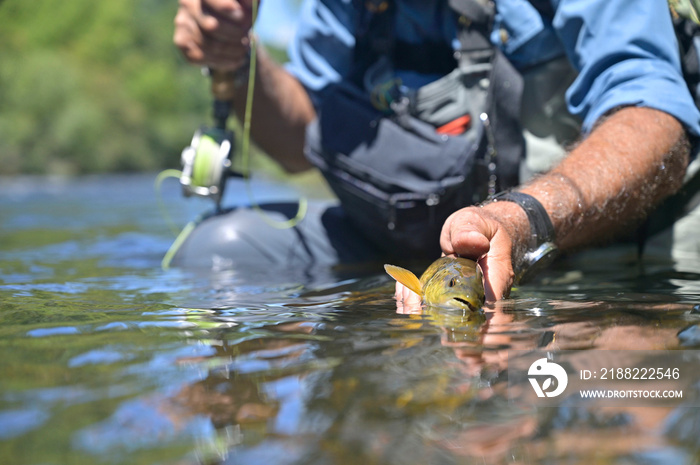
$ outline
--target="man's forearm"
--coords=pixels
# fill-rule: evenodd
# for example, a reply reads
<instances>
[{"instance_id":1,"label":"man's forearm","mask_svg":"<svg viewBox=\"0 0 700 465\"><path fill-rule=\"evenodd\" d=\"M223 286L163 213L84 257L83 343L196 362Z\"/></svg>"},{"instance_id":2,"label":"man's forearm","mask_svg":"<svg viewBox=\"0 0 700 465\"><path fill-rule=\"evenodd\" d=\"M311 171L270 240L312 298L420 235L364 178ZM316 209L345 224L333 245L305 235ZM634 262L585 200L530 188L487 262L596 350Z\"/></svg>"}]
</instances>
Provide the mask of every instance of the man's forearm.
<instances>
[{"instance_id":1,"label":"man's forearm","mask_svg":"<svg viewBox=\"0 0 700 465\"><path fill-rule=\"evenodd\" d=\"M640 222L660 201L680 188L688 161L689 147L684 129L676 119L663 112L646 108L627 107L618 111L604 121L551 172L536 179L521 190L534 196L545 206L555 227L559 247L564 250L601 242Z\"/></svg>"},{"instance_id":2,"label":"man's forearm","mask_svg":"<svg viewBox=\"0 0 700 465\"><path fill-rule=\"evenodd\" d=\"M315 110L303 86L282 67L273 61L267 54L262 46L258 45L253 102L253 107L251 131L252 137L259 146L275 159L286 169L293 172L302 171L310 166L303 154L303 149L306 125L315 117ZM235 110L239 118L243 121L248 86L246 82L237 88L234 103Z\"/></svg>"},{"instance_id":3,"label":"man's forearm","mask_svg":"<svg viewBox=\"0 0 700 465\"><path fill-rule=\"evenodd\" d=\"M561 249L566 250L602 242L640 221L654 206L681 187L689 154L687 138L681 124L674 118L665 113L650 109L629 107L620 110L598 125L596 129L552 171L537 178L519 189L537 198L548 212L556 231L556 242ZM522 208L512 202L490 202L481 207L475 206L462 209L450 216L443 227L440 242L443 252L480 260L480 265L484 271L487 300L496 300L507 296L531 235L527 216Z\"/></svg>"}]
</instances>

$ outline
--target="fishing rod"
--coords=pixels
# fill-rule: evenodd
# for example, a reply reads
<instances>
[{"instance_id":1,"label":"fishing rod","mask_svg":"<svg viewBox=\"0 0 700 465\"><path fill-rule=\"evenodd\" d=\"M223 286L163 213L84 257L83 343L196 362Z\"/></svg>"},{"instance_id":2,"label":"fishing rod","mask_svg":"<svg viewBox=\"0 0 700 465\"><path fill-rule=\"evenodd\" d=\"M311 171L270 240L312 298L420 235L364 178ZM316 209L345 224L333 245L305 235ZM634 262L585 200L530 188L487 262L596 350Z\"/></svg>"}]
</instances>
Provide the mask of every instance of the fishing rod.
<instances>
[{"instance_id":1,"label":"fishing rod","mask_svg":"<svg viewBox=\"0 0 700 465\"><path fill-rule=\"evenodd\" d=\"M215 202L216 214L222 213L221 203L227 179L231 177L243 178L251 208L258 213L268 226L280 229L292 228L305 218L309 201L303 197L299 198L297 214L292 218L281 220L272 217L254 200L250 180L250 142L252 107L255 83L257 56L254 35L251 28L250 40L251 44L248 71L245 108L242 124L241 159L242 171L238 172L232 169L232 159L234 152L234 133L226 127L232 110L238 76L236 71L224 71L213 69L207 69L211 79L211 89L213 96L213 114L215 126L202 126L195 133L189 146L184 149L181 155L182 171L166 170L156 178L156 192L164 178L174 176L179 177L185 197L194 196L210 198ZM163 259L162 268L167 269L178 250L201 221L202 217L188 223L180 232ZM257 17L258 0L252 0L253 26Z\"/></svg>"}]
</instances>

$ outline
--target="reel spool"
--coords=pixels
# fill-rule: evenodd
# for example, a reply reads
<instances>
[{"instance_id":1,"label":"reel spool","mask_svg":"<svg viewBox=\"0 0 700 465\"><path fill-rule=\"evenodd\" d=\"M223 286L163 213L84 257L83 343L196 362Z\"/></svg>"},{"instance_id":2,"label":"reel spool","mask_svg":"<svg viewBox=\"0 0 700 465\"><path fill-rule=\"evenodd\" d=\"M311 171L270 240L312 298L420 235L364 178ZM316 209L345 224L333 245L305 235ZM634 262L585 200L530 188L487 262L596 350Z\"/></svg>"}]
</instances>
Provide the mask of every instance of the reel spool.
<instances>
[{"instance_id":1,"label":"reel spool","mask_svg":"<svg viewBox=\"0 0 700 465\"><path fill-rule=\"evenodd\" d=\"M213 115L216 122L216 127L209 127L203 126L196 131L189 146L182 151L181 160L183 168L180 181L185 197L196 196L211 198L215 203L218 211L228 176L243 176L230 170L234 144L234 135L232 131L226 129L227 121L231 110L234 94L234 81L232 73L213 70L208 70L212 80L212 92L214 96Z\"/></svg>"},{"instance_id":2,"label":"reel spool","mask_svg":"<svg viewBox=\"0 0 700 465\"><path fill-rule=\"evenodd\" d=\"M183 189L183 193L186 197L195 196L212 198L218 207L222 199L227 178L231 173L230 169L233 143L233 132L216 128L202 127L196 131L189 146L182 151L181 160L183 167L180 183Z\"/></svg>"}]
</instances>

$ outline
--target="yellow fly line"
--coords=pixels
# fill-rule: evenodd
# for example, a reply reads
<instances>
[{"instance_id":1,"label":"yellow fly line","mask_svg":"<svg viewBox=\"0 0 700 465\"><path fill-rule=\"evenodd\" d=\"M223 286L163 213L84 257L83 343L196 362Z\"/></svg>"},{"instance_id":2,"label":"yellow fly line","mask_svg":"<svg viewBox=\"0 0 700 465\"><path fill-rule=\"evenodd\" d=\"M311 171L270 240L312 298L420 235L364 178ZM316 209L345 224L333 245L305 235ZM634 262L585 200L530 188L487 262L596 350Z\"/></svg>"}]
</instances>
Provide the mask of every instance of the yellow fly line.
<instances>
[{"instance_id":1,"label":"yellow fly line","mask_svg":"<svg viewBox=\"0 0 700 465\"><path fill-rule=\"evenodd\" d=\"M285 229L293 227L299 223L305 217L307 210L308 202L304 196L299 199L299 204L297 213L295 217L285 221L279 221L272 218L266 213L254 199L249 176L250 170L250 139L252 107L255 82L257 55L257 50L253 30L257 17L259 0L252 0L252 22L250 38L250 60L245 110L244 115L241 153L243 166L243 173L245 181L247 193L252 207L260 214L267 224L273 227L281 229Z\"/></svg>"}]
</instances>

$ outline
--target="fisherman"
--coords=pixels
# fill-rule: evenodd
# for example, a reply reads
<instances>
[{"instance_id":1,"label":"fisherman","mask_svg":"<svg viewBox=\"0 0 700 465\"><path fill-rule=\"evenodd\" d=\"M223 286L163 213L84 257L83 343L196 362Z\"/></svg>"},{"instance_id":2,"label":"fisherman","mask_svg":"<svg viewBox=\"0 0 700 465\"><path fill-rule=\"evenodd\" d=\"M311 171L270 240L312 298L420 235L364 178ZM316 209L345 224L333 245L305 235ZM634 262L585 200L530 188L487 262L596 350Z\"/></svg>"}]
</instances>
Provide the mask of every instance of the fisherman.
<instances>
[{"instance_id":1,"label":"fisherman","mask_svg":"<svg viewBox=\"0 0 700 465\"><path fill-rule=\"evenodd\" d=\"M306 0L289 51L290 63L277 65L251 35L252 0L181 0L175 23L174 42L190 62L229 72L236 86L235 107L241 116L247 85L245 77L252 46L257 54L252 134L256 143L291 173L318 166L342 203L311 208L305 220L292 230L261 233L265 224L247 209L237 209L210 222L211 231L223 224L237 232L209 247L205 223L179 254L182 264L196 256L226 256L235 262L257 254L256 259L326 263L383 258L388 253L452 254L478 260L484 274L487 300L506 298L514 281L532 276L559 251L576 250L626 235L643 224L651 243L657 244L651 234L673 222L655 221L654 209L672 195L683 197L683 217L661 236L677 239L669 250L672 257L699 251L700 210L684 212L689 194L678 191L693 175L698 163L690 144L700 133L700 114L684 79L672 15L666 1L632 2L625 0L495 0ZM416 300L415 294L398 285L397 299ZM293 208L281 207L277 210L293 214Z\"/></svg>"}]
</instances>

